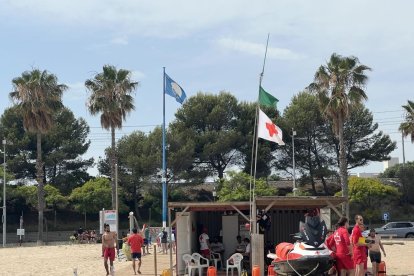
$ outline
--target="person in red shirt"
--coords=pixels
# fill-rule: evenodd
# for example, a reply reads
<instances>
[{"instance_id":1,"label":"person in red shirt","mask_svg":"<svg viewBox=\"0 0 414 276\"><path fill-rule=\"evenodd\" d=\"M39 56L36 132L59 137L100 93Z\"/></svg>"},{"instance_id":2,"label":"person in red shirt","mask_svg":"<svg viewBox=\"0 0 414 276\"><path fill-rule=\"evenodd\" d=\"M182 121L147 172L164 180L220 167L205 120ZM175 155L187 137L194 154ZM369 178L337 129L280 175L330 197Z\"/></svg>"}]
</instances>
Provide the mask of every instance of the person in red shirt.
<instances>
[{"instance_id":1,"label":"person in red shirt","mask_svg":"<svg viewBox=\"0 0 414 276\"><path fill-rule=\"evenodd\" d=\"M363 224L363 217L359 214L355 216L355 225L352 231L352 236L351 236L353 248L354 261L355 269L355 276L364 276L365 274L365 270L364 265L367 261L367 254L366 252L367 248L367 244L360 241L361 236L363 238L361 229L364 227Z\"/></svg>"},{"instance_id":2,"label":"person in red shirt","mask_svg":"<svg viewBox=\"0 0 414 276\"><path fill-rule=\"evenodd\" d=\"M333 259L335 259L336 249L336 247L334 237L334 231L332 230L328 230L327 233L325 240L325 246L331 251L331 255ZM335 263L328 272L328 275L336 274L337 269Z\"/></svg>"},{"instance_id":3,"label":"person in red shirt","mask_svg":"<svg viewBox=\"0 0 414 276\"><path fill-rule=\"evenodd\" d=\"M136 271L136 266L135 262L138 261L138 273L141 274L140 268L141 266L141 249L143 245L144 242L142 236L138 234L137 228L133 228L133 234L128 237L127 243L130 245L132 258L132 264L135 276L137 274Z\"/></svg>"},{"instance_id":4,"label":"person in red shirt","mask_svg":"<svg viewBox=\"0 0 414 276\"><path fill-rule=\"evenodd\" d=\"M336 254L335 252L336 267L338 272L340 276L350 275L354 275L354 266L352 258L352 249L349 234L347 230L349 226L348 219L345 217L341 217L337 224L337 230L333 233L333 238L335 242Z\"/></svg>"}]
</instances>

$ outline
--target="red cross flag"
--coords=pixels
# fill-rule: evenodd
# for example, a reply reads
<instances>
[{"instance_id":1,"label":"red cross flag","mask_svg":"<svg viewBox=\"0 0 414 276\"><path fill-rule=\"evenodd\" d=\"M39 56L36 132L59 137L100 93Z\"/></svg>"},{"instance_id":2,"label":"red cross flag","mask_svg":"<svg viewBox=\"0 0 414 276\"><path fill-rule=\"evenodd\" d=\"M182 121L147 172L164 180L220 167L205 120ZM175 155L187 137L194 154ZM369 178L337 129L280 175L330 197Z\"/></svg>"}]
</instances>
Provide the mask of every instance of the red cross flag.
<instances>
[{"instance_id":1,"label":"red cross flag","mask_svg":"<svg viewBox=\"0 0 414 276\"><path fill-rule=\"evenodd\" d=\"M282 130L272 122L266 114L260 109L259 110L258 131L258 137L269 141L275 142L280 145L285 145L285 144L282 139Z\"/></svg>"}]
</instances>

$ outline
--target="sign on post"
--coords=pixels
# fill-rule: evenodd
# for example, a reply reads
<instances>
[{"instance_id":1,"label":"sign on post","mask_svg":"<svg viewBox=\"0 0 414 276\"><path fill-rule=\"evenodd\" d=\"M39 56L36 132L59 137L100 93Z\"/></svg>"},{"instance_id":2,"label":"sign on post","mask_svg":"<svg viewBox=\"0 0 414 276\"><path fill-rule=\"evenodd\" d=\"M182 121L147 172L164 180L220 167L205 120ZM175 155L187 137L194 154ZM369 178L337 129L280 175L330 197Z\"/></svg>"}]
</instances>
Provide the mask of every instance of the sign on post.
<instances>
[{"instance_id":1,"label":"sign on post","mask_svg":"<svg viewBox=\"0 0 414 276\"><path fill-rule=\"evenodd\" d=\"M110 225L110 231L113 232L117 231L117 221L116 210L103 210L101 211L100 212L100 234L104 233L103 232L103 226L105 223Z\"/></svg>"},{"instance_id":2,"label":"sign on post","mask_svg":"<svg viewBox=\"0 0 414 276\"><path fill-rule=\"evenodd\" d=\"M384 212L383 215L383 220L386 222L390 220L390 216L389 212Z\"/></svg>"}]
</instances>

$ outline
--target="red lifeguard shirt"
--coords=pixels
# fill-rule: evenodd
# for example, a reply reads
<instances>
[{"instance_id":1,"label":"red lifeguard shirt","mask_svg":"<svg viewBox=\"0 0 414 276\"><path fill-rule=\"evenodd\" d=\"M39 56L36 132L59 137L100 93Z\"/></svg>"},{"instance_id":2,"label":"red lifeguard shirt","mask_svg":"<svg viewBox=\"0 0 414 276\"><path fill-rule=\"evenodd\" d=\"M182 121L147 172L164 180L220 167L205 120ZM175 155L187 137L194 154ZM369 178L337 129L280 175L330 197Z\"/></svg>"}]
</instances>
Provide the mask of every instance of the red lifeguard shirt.
<instances>
[{"instance_id":1,"label":"red lifeguard shirt","mask_svg":"<svg viewBox=\"0 0 414 276\"><path fill-rule=\"evenodd\" d=\"M128 237L128 241L127 241L131 248L131 253L141 253L141 249L144 241L140 234L132 234L132 235Z\"/></svg>"},{"instance_id":2,"label":"red lifeguard shirt","mask_svg":"<svg viewBox=\"0 0 414 276\"><path fill-rule=\"evenodd\" d=\"M347 230L344 226L342 226L337 229L333 235L334 235L334 237L336 248L336 254L339 255L347 255L351 252L349 252L350 240L349 234Z\"/></svg>"},{"instance_id":3,"label":"red lifeguard shirt","mask_svg":"<svg viewBox=\"0 0 414 276\"><path fill-rule=\"evenodd\" d=\"M328 249L332 251L336 252L336 244L334 238L334 234L331 235L327 238L326 239L325 243Z\"/></svg>"},{"instance_id":4,"label":"red lifeguard shirt","mask_svg":"<svg viewBox=\"0 0 414 276\"><path fill-rule=\"evenodd\" d=\"M354 258L355 258L358 256L366 256L366 248L363 246L358 246L357 244L360 237L362 237L362 234L359 225L355 225L352 231L352 239Z\"/></svg>"}]
</instances>

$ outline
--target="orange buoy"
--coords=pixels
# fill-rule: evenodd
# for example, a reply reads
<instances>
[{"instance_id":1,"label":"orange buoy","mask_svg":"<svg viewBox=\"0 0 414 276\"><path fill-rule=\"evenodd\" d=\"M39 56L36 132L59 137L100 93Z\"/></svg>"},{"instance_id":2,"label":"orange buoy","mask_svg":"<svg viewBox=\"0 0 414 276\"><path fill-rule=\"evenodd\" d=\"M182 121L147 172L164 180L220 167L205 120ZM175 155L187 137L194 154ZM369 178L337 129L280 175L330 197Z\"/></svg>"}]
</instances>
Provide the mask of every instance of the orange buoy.
<instances>
[{"instance_id":1,"label":"orange buoy","mask_svg":"<svg viewBox=\"0 0 414 276\"><path fill-rule=\"evenodd\" d=\"M260 267L258 265L254 265L252 271L252 276L260 276Z\"/></svg>"},{"instance_id":2,"label":"orange buoy","mask_svg":"<svg viewBox=\"0 0 414 276\"><path fill-rule=\"evenodd\" d=\"M381 261L378 267L378 276L385 276L386 274L386 265L384 261Z\"/></svg>"},{"instance_id":3,"label":"orange buoy","mask_svg":"<svg viewBox=\"0 0 414 276\"><path fill-rule=\"evenodd\" d=\"M209 266L208 270L207 271L207 276L215 276L217 275L217 271L216 267L212 266Z\"/></svg>"},{"instance_id":4,"label":"orange buoy","mask_svg":"<svg viewBox=\"0 0 414 276\"><path fill-rule=\"evenodd\" d=\"M276 274L274 270L274 266L273 265L269 265L268 267L268 271L267 275L270 276L275 276Z\"/></svg>"}]
</instances>

